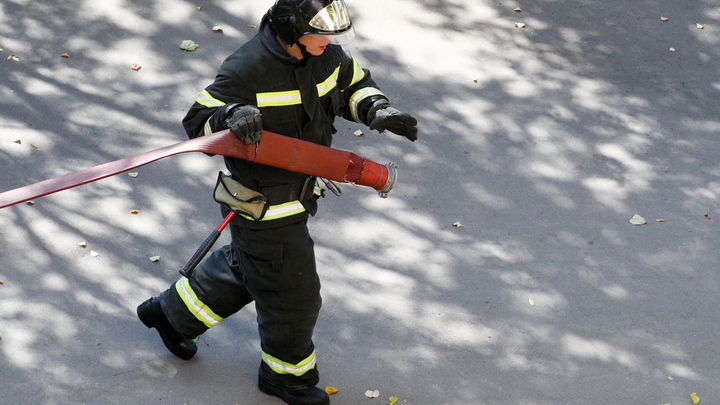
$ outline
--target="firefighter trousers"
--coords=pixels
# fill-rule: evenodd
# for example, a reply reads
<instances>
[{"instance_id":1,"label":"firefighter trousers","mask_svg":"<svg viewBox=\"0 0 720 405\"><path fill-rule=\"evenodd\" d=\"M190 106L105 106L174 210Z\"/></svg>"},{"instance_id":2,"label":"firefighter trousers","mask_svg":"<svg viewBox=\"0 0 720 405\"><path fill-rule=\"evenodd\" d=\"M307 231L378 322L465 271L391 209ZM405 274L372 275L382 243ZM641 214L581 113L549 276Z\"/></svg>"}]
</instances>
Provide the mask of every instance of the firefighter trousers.
<instances>
[{"instance_id":1,"label":"firefighter trousers","mask_svg":"<svg viewBox=\"0 0 720 405\"><path fill-rule=\"evenodd\" d=\"M265 229L248 229L230 224L232 243L209 254L196 268L189 279L184 277L159 296L162 309L175 329L184 336L191 338L198 336L250 303L255 302L262 354L259 377L269 384L286 389L302 389L316 386L319 380L314 345L312 341L313 331L321 305L320 282L317 274L314 253L314 244L308 232L306 220L287 225Z\"/></svg>"}]
</instances>

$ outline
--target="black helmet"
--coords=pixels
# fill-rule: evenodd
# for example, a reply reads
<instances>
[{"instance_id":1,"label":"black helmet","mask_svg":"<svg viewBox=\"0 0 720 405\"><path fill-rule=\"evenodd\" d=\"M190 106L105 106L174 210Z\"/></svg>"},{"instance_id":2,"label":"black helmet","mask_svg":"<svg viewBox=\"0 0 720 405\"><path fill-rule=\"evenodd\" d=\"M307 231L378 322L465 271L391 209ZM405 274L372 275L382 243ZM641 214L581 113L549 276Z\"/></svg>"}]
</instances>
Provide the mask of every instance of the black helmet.
<instances>
[{"instance_id":1,"label":"black helmet","mask_svg":"<svg viewBox=\"0 0 720 405\"><path fill-rule=\"evenodd\" d=\"M274 6L268 11L267 15L270 23L280 39L288 46L293 46L301 36L308 34L328 36L332 44L346 44L352 41L356 35L347 11L347 8L343 0L277 0Z\"/></svg>"}]
</instances>

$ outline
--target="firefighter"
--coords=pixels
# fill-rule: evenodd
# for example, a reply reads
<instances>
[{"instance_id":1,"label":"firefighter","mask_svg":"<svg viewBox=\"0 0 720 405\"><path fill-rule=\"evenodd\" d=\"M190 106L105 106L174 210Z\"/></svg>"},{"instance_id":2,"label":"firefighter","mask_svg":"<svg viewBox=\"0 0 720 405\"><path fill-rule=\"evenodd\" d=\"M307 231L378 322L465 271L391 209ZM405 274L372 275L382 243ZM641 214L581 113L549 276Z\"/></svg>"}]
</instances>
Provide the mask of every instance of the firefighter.
<instances>
[{"instance_id":1,"label":"firefighter","mask_svg":"<svg viewBox=\"0 0 720 405\"><path fill-rule=\"evenodd\" d=\"M232 242L208 255L188 278L182 278L159 296L150 298L137 308L138 317L147 327L156 329L168 350L182 359L191 359L198 349L193 339L250 303L255 302L261 347L258 387L262 392L279 397L288 404L329 404L328 394L317 386L319 379L316 354L312 334L321 305L320 282L317 273L312 240L308 232L307 219L317 211L318 188L315 178L239 159L224 157L233 182L267 198L268 206L261 217L240 211L230 223ZM387 130L413 141L417 139L417 119L392 107L367 70L360 67L355 59L340 46L353 40L355 32L343 0L277 0L262 19L258 33L223 62L213 83L202 91L182 122L190 138L228 129L246 145L260 141L264 130L327 146L331 145L336 115L382 132ZM229 206L220 204L223 216L230 212Z\"/></svg>"}]
</instances>

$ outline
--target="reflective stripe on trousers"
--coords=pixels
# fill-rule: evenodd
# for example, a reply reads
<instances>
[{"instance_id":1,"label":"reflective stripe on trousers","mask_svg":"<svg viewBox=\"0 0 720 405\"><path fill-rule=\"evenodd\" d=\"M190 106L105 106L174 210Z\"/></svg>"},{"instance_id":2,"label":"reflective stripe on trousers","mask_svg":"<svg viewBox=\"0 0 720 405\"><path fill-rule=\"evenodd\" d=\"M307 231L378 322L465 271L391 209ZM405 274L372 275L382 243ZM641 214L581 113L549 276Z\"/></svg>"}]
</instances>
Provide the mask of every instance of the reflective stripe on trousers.
<instances>
[{"instance_id":1,"label":"reflective stripe on trousers","mask_svg":"<svg viewBox=\"0 0 720 405\"><path fill-rule=\"evenodd\" d=\"M199 299L191 287L187 278L184 277L175 283L175 287L179 295L189 310L195 317L209 328L214 326L223 321L223 318L214 313L212 310Z\"/></svg>"},{"instance_id":2,"label":"reflective stripe on trousers","mask_svg":"<svg viewBox=\"0 0 720 405\"><path fill-rule=\"evenodd\" d=\"M274 371L279 374L290 374L296 376L300 376L304 374L308 371L314 369L316 364L316 353L314 350L311 355L297 364L293 364L283 361L264 352L262 354L262 360Z\"/></svg>"}]
</instances>

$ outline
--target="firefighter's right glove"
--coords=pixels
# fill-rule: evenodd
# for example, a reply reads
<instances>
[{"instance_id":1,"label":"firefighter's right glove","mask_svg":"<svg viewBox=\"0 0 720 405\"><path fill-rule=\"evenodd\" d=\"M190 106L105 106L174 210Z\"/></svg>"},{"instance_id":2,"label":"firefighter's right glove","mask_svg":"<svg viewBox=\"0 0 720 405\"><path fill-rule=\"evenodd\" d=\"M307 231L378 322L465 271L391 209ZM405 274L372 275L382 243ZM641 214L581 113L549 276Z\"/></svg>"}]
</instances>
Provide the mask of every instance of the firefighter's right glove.
<instances>
[{"instance_id":1,"label":"firefighter's right glove","mask_svg":"<svg viewBox=\"0 0 720 405\"><path fill-rule=\"evenodd\" d=\"M233 108L226 120L226 125L235 136L246 144L253 144L259 142L262 137L262 115L260 111L257 107L250 105L246 105Z\"/></svg>"},{"instance_id":2,"label":"firefighter's right glove","mask_svg":"<svg viewBox=\"0 0 720 405\"><path fill-rule=\"evenodd\" d=\"M376 109L372 114L369 127L371 129L376 129L380 132L387 130L396 134L407 138L411 141L417 140L417 120L409 114L401 112L393 107L388 106Z\"/></svg>"}]
</instances>

